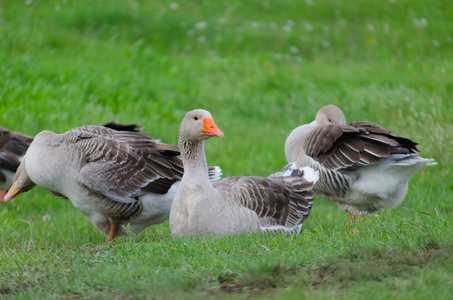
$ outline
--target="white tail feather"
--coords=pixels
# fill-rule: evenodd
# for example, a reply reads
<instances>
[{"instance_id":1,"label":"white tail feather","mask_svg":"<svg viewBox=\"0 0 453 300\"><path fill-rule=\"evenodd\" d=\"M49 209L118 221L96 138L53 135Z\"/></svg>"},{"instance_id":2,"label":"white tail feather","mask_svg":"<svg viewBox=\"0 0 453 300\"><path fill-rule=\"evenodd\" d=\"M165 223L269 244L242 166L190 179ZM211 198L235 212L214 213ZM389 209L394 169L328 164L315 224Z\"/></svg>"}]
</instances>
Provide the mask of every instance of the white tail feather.
<instances>
[{"instance_id":1,"label":"white tail feather","mask_svg":"<svg viewBox=\"0 0 453 300\"><path fill-rule=\"evenodd\" d=\"M290 177L292 176L297 177L301 176L295 174L299 173L303 175L301 177L310 182L316 183L319 179L319 172L314 170L313 168L307 166L305 167L297 167L296 163L291 163L287 165L280 171L268 176L269 178L276 177Z\"/></svg>"},{"instance_id":2,"label":"white tail feather","mask_svg":"<svg viewBox=\"0 0 453 300\"><path fill-rule=\"evenodd\" d=\"M434 161L434 159L428 159L418 156L420 155L414 154L393 154L388 157L381 159L380 164L387 165L393 165L408 166L412 165L421 164L424 166L433 165L437 165L437 162Z\"/></svg>"},{"instance_id":3,"label":"white tail feather","mask_svg":"<svg viewBox=\"0 0 453 300\"><path fill-rule=\"evenodd\" d=\"M314 170L313 168L306 166L307 167L300 168L303 172L303 178L310 182L312 182L315 184L319 179L319 172Z\"/></svg>"},{"instance_id":4,"label":"white tail feather","mask_svg":"<svg viewBox=\"0 0 453 300\"><path fill-rule=\"evenodd\" d=\"M216 181L220 179L221 179L222 175L223 175L222 170L220 167L216 166L209 168L209 177L211 181Z\"/></svg>"}]
</instances>

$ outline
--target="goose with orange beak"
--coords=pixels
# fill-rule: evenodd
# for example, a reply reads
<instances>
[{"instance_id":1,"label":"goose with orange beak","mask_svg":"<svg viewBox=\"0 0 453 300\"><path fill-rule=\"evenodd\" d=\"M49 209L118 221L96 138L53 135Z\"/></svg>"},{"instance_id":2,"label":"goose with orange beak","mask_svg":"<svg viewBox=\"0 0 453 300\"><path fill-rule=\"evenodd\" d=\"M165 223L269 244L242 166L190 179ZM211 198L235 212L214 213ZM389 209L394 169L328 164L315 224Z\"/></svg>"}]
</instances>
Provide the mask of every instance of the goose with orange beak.
<instances>
[{"instance_id":1,"label":"goose with orange beak","mask_svg":"<svg viewBox=\"0 0 453 300\"><path fill-rule=\"evenodd\" d=\"M216 125L213 117L204 117L203 120L203 129L202 131L205 136L212 137L222 137L225 135L224 134Z\"/></svg>"},{"instance_id":2,"label":"goose with orange beak","mask_svg":"<svg viewBox=\"0 0 453 300\"><path fill-rule=\"evenodd\" d=\"M185 172L170 211L170 227L173 238L178 238L194 235L204 235L221 236L271 231L288 232L299 232L303 223L309 215L313 200L312 186L317 179L318 173L310 168L295 168L291 166L284 171L275 174L271 177L241 176L225 178L215 182L209 182L207 164L204 148L205 140L214 137L224 137L223 132L217 127L211 114L207 110L197 109L187 113L181 123L179 131L179 145Z\"/></svg>"},{"instance_id":3,"label":"goose with orange beak","mask_svg":"<svg viewBox=\"0 0 453 300\"><path fill-rule=\"evenodd\" d=\"M21 193L29 190L36 185L49 190L59 196L67 197L80 212L87 216L91 223L110 241L117 237L126 235L130 232L137 234L150 225L161 223L168 220L170 207L183 175L183 165L179 157L178 147L161 143L144 134L136 132L119 131L100 126L86 126L72 129L62 134L57 134L50 131L43 131L35 137L16 173L13 185L5 197L5 201L9 201ZM211 167L207 169L209 180L217 180L222 175L219 167Z\"/></svg>"},{"instance_id":4,"label":"goose with orange beak","mask_svg":"<svg viewBox=\"0 0 453 300\"><path fill-rule=\"evenodd\" d=\"M13 182L16 172L26 152L34 137L10 130L9 129L0 127L0 203L2 202L6 192L12 187ZM122 124L115 121L111 121L106 123L102 126L120 131L127 131L140 132L143 128L135 124ZM9 201L22 191L17 189L12 188L11 192L5 200L5 202Z\"/></svg>"}]
</instances>

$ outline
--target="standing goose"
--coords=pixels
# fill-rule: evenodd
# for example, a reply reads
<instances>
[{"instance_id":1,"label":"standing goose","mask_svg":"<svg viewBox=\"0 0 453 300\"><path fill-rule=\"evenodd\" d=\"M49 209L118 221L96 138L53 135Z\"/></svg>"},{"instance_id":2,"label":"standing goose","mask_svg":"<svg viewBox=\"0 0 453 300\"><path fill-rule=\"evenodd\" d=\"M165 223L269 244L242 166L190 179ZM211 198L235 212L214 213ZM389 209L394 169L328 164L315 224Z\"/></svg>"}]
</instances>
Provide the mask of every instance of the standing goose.
<instances>
[{"instance_id":1,"label":"standing goose","mask_svg":"<svg viewBox=\"0 0 453 300\"><path fill-rule=\"evenodd\" d=\"M248 176L230 177L214 182L209 181L204 145L205 140L215 136L220 137L224 135L216 125L210 113L206 110L198 109L187 113L181 124L179 132L179 145L185 172L170 211L170 227L173 238L195 235L207 235L222 236L255 232L274 231L299 232L303 221L308 217L313 201L312 185L317 178L317 173L310 168L284 170L280 173L275 174L270 178ZM292 175L284 174L285 170Z\"/></svg>"},{"instance_id":2,"label":"standing goose","mask_svg":"<svg viewBox=\"0 0 453 300\"><path fill-rule=\"evenodd\" d=\"M9 129L0 127L0 202L3 202L4 195L10 188L17 170L30 144L33 140L33 137L18 132L10 131ZM121 131L132 131L139 132L142 128L134 124L125 125L118 123L115 121L110 121L102 126Z\"/></svg>"},{"instance_id":3,"label":"standing goose","mask_svg":"<svg viewBox=\"0 0 453 300\"><path fill-rule=\"evenodd\" d=\"M327 105L319 110L315 120L308 124L300 126L293 130L288 137L285 144L285 154L288 162L295 162L299 166L309 166L320 172L320 179L313 188L315 194L324 199L338 202L340 208L344 211L350 213L350 222L358 215L364 216L388 208L396 208L403 200L407 192L408 182L412 175L426 166L436 164L433 159L426 159L418 156L417 144L409 139L397 136L379 125L369 122L357 122L347 125L343 112L337 107L333 105Z\"/></svg>"},{"instance_id":4,"label":"standing goose","mask_svg":"<svg viewBox=\"0 0 453 300\"><path fill-rule=\"evenodd\" d=\"M17 171L13 185L5 197L5 202L13 199L17 194L30 190L36 184L51 191L57 195L69 198L75 207L89 218L92 224L111 241L117 236L125 236L127 231L121 226L130 224L130 232L137 234L150 225L165 222L168 218L171 204L183 174L183 165L178 156L180 150L175 146L158 143L147 135L135 132L118 131L101 126L94 125L72 129L62 134L57 134L50 131L43 131L35 137ZM219 178L219 168L215 167L210 169L212 178Z\"/></svg>"}]
</instances>

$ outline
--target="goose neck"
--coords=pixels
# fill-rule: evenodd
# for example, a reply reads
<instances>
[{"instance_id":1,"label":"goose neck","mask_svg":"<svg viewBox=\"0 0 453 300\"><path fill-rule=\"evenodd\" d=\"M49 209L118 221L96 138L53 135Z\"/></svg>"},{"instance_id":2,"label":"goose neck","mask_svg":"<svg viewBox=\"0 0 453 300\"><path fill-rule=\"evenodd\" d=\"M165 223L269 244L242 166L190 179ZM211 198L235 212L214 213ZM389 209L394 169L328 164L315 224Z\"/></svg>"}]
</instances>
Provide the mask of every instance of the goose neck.
<instances>
[{"instance_id":1,"label":"goose neck","mask_svg":"<svg viewBox=\"0 0 453 300\"><path fill-rule=\"evenodd\" d=\"M296 162L300 163L301 158L305 157L305 153L304 148L306 143L309 136L313 131L313 130L317 128L317 123L318 122L314 121L308 124L302 125L294 129L287 138L285 145L285 153L288 163Z\"/></svg>"},{"instance_id":2,"label":"goose neck","mask_svg":"<svg viewBox=\"0 0 453 300\"><path fill-rule=\"evenodd\" d=\"M181 140L179 144L180 149L181 153L181 157L184 165L184 175L190 176L192 178L205 179L209 178L208 174L208 170L206 157L204 147L204 141L193 141Z\"/></svg>"}]
</instances>

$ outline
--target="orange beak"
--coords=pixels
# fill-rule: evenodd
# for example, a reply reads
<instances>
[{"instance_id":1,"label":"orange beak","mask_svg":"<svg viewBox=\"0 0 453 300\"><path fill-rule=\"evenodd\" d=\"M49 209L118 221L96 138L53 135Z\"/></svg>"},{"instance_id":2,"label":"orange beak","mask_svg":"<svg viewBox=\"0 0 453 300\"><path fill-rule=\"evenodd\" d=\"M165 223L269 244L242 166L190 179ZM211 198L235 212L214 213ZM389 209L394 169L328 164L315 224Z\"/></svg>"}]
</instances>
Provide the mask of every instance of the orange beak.
<instances>
[{"instance_id":1,"label":"orange beak","mask_svg":"<svg viewBox=\"0 0 453 300\"><path fill-rule=\"evenodd\" d=\"M8 202L10 201L22 191L23 190L15 188L15 183L13 183L13 184L6 195L5 195L3 200L4 202Z\"/></svg>"},{"instance_id":2,"label":"orange beak","mask_svg":"<svg viewBox=\"0 0 453 300\"><path fill-rule=\"evenodd\" d=\"M214 137L222 137L225 135L224 134L216 125L214 121L213 117L204 117L203 120L203 127L202 132L205 136Z\"/></svg>"}]
</instances>

